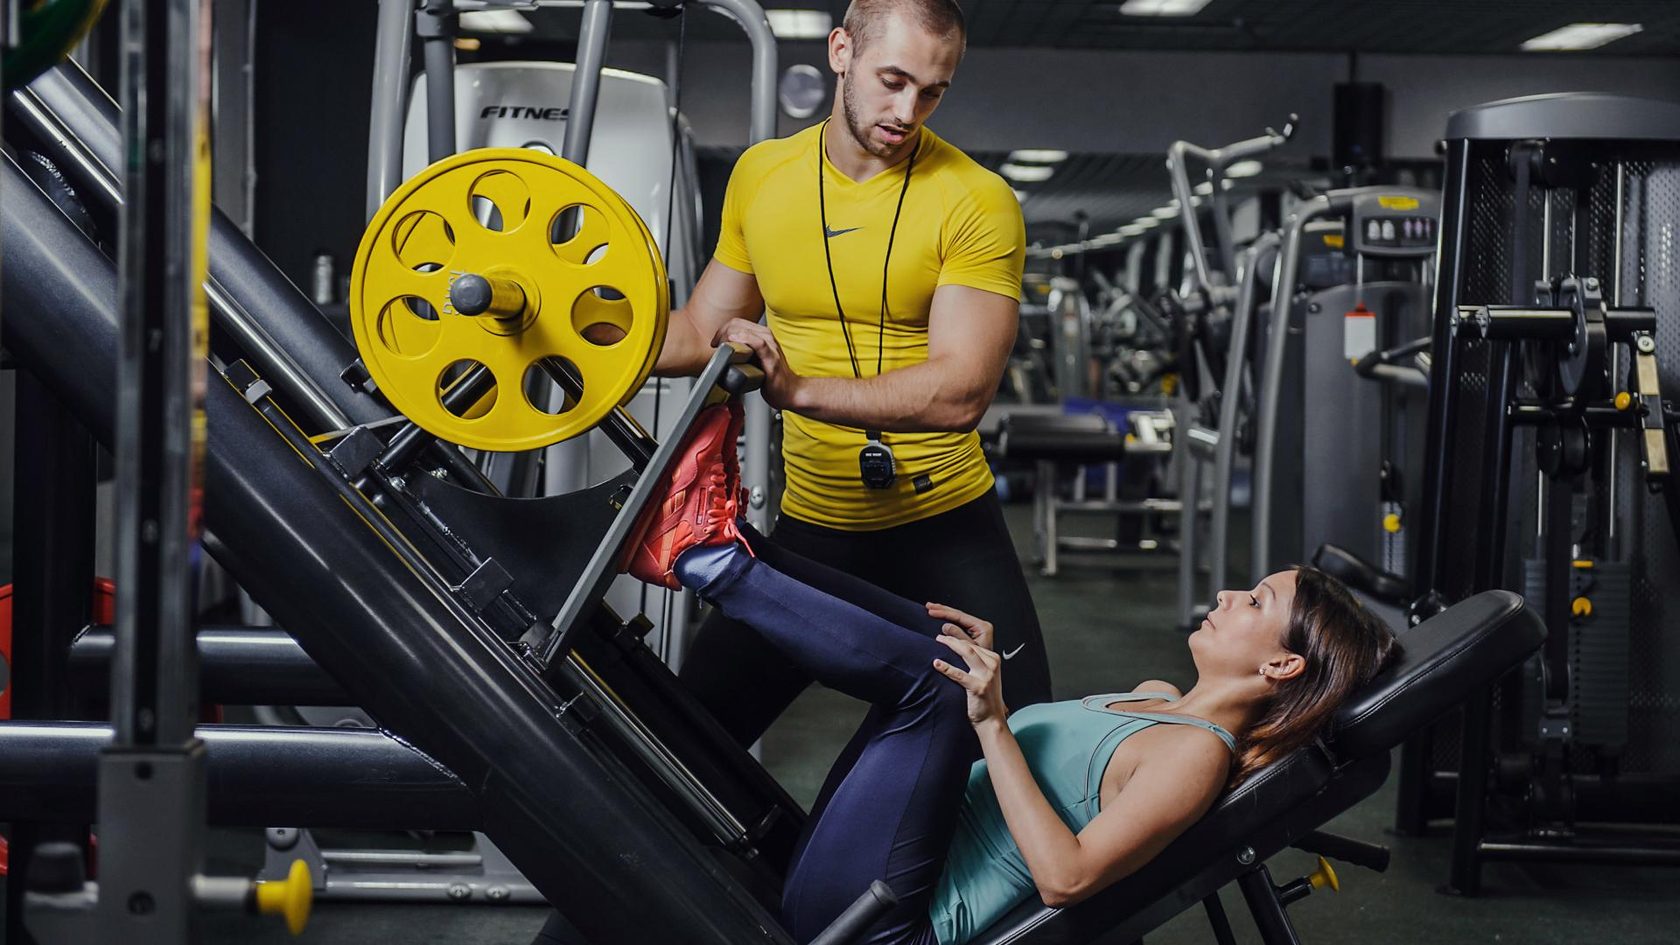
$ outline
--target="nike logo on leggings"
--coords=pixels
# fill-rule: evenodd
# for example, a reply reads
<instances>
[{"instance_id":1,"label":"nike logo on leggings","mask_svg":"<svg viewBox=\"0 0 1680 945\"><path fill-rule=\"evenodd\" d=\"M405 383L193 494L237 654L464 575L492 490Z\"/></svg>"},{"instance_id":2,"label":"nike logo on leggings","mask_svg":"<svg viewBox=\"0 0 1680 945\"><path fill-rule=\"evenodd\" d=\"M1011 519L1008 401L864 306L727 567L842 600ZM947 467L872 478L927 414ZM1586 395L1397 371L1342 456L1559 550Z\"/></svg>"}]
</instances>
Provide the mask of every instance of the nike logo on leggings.
<instances>
[{"instance_id":1,"label":"nike logo on leggings","mask_svg":"<svg viewBox=\"0 0 1680 945\"><path fill-rule=\"evenodd\" d=\"M1003 660L1008 660L1012 658L1024 649L1025 644L1023 643L1014 648L1013 650L1002 653L1001 656Z\"/></svg>"}]
</instances>

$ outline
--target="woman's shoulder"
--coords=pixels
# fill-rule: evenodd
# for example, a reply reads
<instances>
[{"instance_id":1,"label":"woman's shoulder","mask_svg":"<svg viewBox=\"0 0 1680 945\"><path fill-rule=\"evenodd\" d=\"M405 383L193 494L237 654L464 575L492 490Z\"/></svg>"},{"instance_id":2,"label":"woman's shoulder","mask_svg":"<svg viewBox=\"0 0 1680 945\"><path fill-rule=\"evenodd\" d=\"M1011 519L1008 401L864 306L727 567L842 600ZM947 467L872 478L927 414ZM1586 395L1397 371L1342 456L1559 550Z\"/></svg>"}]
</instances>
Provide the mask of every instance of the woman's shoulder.
<instances>
[{"instance_id":1,"label":"woman's shoulder","mask_svg":"<svg viewBox=\"0 0 1680 945\"><path fill-rule=\"evenodd\" d=\"M1223 784L1233 759L1230 748L1220 736L1209 728L1200 725L1179 724L1151 726L1119 746L1130 749L1138 763L1145 764L1159 775L1184 779L1188 783Z\"/></svg>"},{"instance_id":2,"label":"woman's shoulder","mask_svg":"<svg viewBox=\"0 0 1680 945\"><path fill-rule=\"evenodd\" d=\"M1140 694L1152 693L1159 693L1169 695L1175 699L1182 697L1183 693L1179 688L1168 682L1157 679L1149 679L1138 684L1132 692Z\"/></svg>"}]
</instances>

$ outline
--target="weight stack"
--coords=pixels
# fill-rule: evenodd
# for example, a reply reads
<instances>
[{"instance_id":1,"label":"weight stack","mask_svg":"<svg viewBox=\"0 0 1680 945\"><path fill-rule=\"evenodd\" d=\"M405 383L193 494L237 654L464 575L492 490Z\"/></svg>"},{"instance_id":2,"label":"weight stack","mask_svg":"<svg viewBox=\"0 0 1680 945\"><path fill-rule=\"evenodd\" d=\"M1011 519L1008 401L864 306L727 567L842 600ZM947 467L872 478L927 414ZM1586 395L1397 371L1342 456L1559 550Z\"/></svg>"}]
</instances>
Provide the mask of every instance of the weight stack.
<instances>
[{"instance_id":1,"label":"weight stack","mask_svg":"<svg viewBox=\"0 0 1680 945\"><path fill-rule=\"evenodd\" d=\"M1629 740L1632 615L1632 571L1626 562L1594 561L1591 567L1571 568L1569 600L1590 602L1590 612L1572 614L1569 622L1567 707L1572 745L1593 748L1599 755L1618 756L1626 749ZM1529 601L1538 602L1547 599L1543 560L1524 560L1524 594Z\"/></svg>"},{"instance_id":2,"label":"weight stack","mask_svg":"<svg viewBox=\"0 0 1680 945\"><path fill-rule=\"evenodd\" d=\"M1630 705L1631 571L1626 562L1598 562L1592 569L1572 569L1571 600L1586 599L1592 604L1590 615L1572 617L1569 625L1570 713L1577 740L1611 754L1620 754L1628 744Z\"/></svg>"}]
</instances>

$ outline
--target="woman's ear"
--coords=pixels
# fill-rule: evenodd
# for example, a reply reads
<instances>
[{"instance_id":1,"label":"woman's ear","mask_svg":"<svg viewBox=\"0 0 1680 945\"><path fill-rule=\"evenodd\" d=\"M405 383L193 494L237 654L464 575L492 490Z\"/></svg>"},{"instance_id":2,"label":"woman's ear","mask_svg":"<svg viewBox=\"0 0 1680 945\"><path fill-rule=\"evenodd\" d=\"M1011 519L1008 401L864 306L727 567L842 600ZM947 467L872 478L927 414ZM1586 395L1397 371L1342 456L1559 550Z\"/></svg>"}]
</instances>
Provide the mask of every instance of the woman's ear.
<instances>
[{"instance_id":1,"label":"woman's ear","mask_svg":"<svg viewBox=\"0 0 1680 945\"><path fill-rule=\"evenodd\" d=\"M1275 682L1280 682L1295 678L1302 674L1305 668L1305 661L1299 654L1284 652L1262 664L1260 671L1262 675Z\"/></svg>"}]
</instances>

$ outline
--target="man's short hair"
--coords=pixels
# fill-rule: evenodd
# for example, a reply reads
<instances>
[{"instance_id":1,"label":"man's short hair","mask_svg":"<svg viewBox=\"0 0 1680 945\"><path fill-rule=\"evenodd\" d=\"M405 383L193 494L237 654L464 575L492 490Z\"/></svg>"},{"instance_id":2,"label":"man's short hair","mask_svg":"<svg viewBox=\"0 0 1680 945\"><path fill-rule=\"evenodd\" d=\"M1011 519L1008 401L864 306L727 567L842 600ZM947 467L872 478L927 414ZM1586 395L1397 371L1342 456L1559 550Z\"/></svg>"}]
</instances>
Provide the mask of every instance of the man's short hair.
<instances>
[{"instance_id":1,"label":"man's short hair","mask_svg":"<svg viewBox=\"0 0 1680 945\"><path fill-rule=\"evenodd\" d=\"M955 35L966 47L966 25L962 11L955 0L852 0L847 9L842 26L853 40L855 50L861 50L880 35L893 13L902 13L931 34L938 36Z\"/></svg>"}]
</instances>

